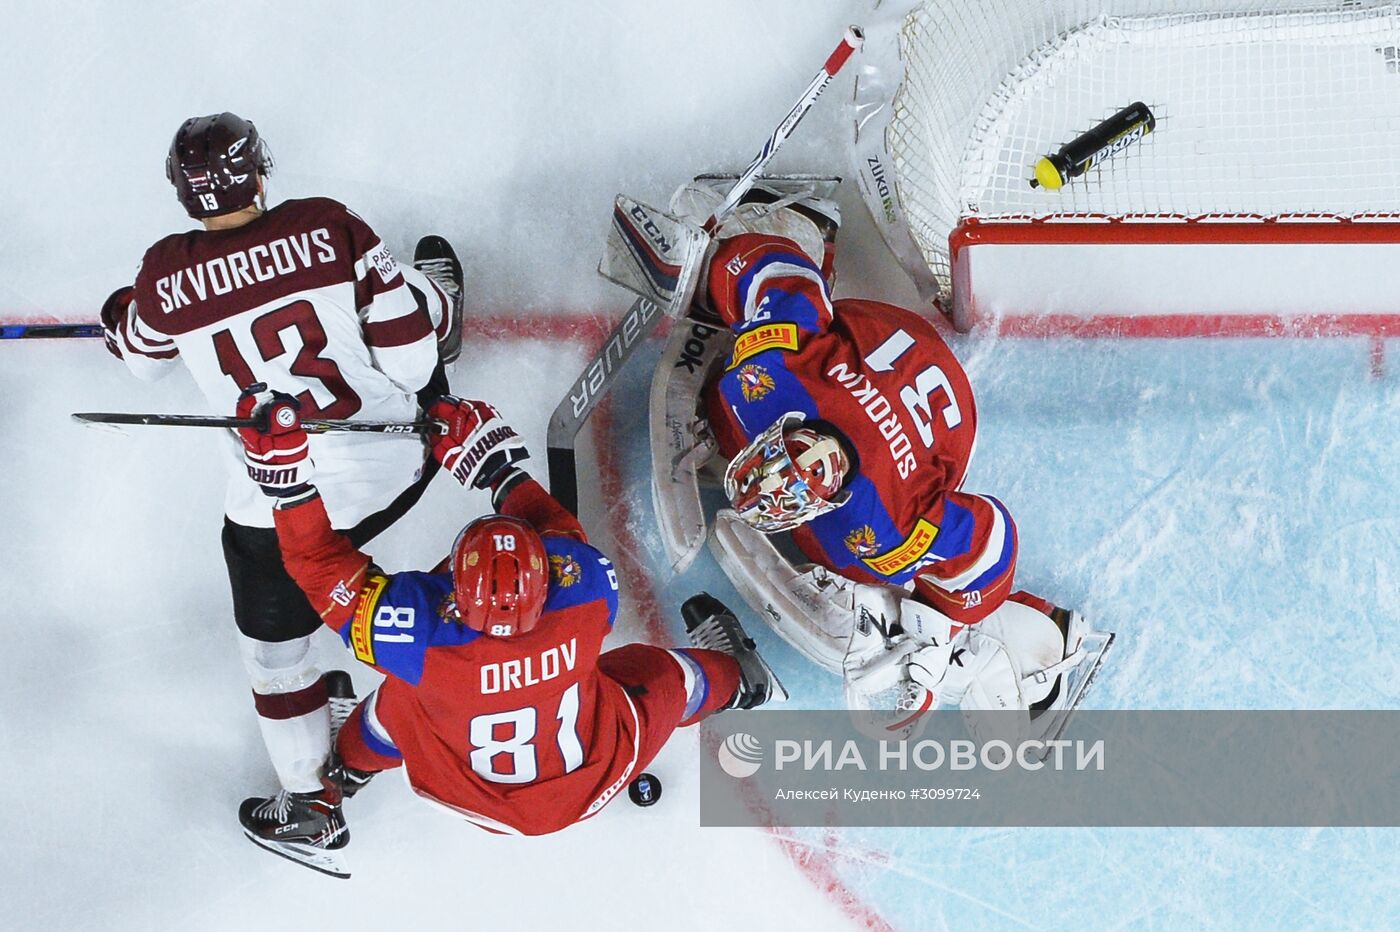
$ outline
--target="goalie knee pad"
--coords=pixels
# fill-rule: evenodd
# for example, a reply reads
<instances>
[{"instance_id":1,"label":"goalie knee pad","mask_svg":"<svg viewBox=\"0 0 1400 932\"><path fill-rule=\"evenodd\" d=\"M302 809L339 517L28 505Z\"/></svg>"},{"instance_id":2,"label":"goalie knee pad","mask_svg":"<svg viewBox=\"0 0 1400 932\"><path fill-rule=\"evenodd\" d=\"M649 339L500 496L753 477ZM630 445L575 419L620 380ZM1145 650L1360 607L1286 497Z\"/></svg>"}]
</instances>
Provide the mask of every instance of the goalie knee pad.
<instances>
[{"instance_id":1,"label":"goalie knee pad","mask_svg":"<svg viewBox=\"0 0 1400 932\"><path fill-rule=\"evenodd\" d=\"M1048 615L1030 606L1013 601L1007 601L977 626L983 634L995 638L1003 643L1020 677L1026 677L1059 663L1066 655L1065 633ZM1053 687L1054 678L1050 677L1043 683L1031 681L1022 683L1025 704L1030 705L1042 700Z\"/></svg>"}]
</instances>

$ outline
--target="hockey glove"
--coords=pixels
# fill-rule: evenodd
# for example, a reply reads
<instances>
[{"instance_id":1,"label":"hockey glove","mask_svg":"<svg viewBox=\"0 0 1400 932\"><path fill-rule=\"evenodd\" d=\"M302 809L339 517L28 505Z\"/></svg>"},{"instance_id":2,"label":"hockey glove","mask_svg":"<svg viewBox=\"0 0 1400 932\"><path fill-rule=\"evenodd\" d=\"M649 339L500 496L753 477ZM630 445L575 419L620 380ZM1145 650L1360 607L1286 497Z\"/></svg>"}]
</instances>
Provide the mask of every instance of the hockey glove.
<instances>
[{"instance_id":1,"label":"hockey glove","mask_svg":"<svg viewBox=\"0 0 1400 932\"><path fill-rule=\"evenodd\" d=\"M105 344L108 351L119 359L123 358L118 339L119 329L127 314L130 305L134 299L134 288L130 286L123 286L112 293L103 304L100 314Z\"/></svg>"},{"instance_id":2,"label":"hockey glove","mask_svg":"<svg viewBox=\"0 0 1400 932\"><path fill-rule=\"evenodd\" d=\"M428 416L443 423L447 430L434 441L433 454L442 467L463 485L478 489L490 488L510 472L513 464L528 458L528 452L515 430L505 423L496 409L485 402L442 396L428 408Z\"/></svg>"},{"instance_id":3,"label":"hockey glove","mask_svg":"<svg viewBox=\"0 0 1400 932\"><path fill-rule=\"evenodd\" d=\"M237 404L236 417L253 419L256 426L237 430L244 447L245 460L250 478L269 496L284 499L308 493L314 465L310 457L307 435L301 424L299 413L300 401L286 393L269 391L265 383L255 383L243 391Z\"/></svg>"}]
</instances>

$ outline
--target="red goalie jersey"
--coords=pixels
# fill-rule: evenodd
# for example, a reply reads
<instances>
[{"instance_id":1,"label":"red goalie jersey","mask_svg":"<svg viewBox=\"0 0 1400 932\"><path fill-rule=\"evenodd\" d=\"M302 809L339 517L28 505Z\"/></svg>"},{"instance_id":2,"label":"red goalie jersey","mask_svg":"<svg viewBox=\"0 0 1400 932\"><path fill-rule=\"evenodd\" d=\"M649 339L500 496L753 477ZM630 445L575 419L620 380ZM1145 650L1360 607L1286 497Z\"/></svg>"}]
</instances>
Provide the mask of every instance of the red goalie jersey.
<instances>
[{"instance_id":1,"label":"red goalie jersey","mask_svg":"<svg viewBox=\"0 0 1400 932\"><path fill-rule=\"evenodd\" d=\"M708 414L722 454L729 459L786 413L796 412L818 429L837 434L854 456L853 473L846 481L847 502L793 530L793 539L808 558L858 582L913 583L919 597L961 623L974 623L989 615L1010 596L1017 549L1016 529L1009 513L997 499L960 490L976 434L976 408L966 373L932 325L911 311L878 302L850 299L831 302L820 269L788 239L746 233L723 241L713 259L708 286L711 304L736 334L735 350L724 369L707 389Z\"/></svg>"}]
</instances>

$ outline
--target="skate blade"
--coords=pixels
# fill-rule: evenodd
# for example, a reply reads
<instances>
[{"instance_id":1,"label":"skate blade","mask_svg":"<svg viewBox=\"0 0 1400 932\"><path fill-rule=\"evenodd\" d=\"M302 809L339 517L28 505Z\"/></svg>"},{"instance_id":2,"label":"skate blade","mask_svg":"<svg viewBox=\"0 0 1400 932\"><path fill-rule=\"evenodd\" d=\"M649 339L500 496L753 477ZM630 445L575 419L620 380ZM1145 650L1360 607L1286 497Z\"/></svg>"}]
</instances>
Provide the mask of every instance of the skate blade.
<instances>
[{"instance_id":1,"label":"skate blade","mask_svg":"<svg viewBox=\"0 0 1400 932\"><path fill-rule=\"evenodd\" d=\"M245 836L256 845L277 855L322 873L342 879L350 879L351 873L343 849L326 849L302 843L269 841L245 830Z\"/></svg>"},{"instance_id":2,"label":"skate blade","mask_svg":"<svg viewBox=\"0 0 1400 932\"><path fill-rule=\"evenodd\" d=\"M1071 676L1082 671L1068 688L1068 695L1064 705L1058 709L1052 709L1035 721L1041 725L1041 741L1050 742L1060 739L1103 666L1115 640L1116 633L1091 632L1084 637L1082 647L1093 656L1092 660L1066 675Z\"/></svg>"}]
</instances>

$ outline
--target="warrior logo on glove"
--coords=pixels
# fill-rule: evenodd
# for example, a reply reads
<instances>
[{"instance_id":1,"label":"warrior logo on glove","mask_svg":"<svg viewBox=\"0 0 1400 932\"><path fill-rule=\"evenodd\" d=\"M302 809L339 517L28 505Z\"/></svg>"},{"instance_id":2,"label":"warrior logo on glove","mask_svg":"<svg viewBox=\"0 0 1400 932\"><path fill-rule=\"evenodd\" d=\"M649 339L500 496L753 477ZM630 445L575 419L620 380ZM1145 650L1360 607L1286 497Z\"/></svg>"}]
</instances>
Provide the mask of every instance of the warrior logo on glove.
<instances>
[{"instance_id":1,"label":"warrior logo on glove","mask_svg":"<svg viewBox=\"0 0 1400 932\"><path fill-rule=\"evenodd\" d=\"M270 391L265 383L255 383L241 393L236 410L237 417L252 420L255 426L237 429L243 443L245 460L249 477L269 496L285 499L306 492L313 473L314 465L310 457L307 435L301 425L298 399L286 393Z\"/></svg>"},{"instance_id":2,"label":"warrior logo on glove","mask_svg":"<svg viewBox=\"0 0 1400 932\"><path fill-rule=\"evenodd\" d=\"M512 465L528 456L523 442L492 405L479 401L457 399L451 396L443 396L428 409L429 416L444 423L445 432L435 441L433 452L438 461L464 486L481 489L487 488L509 471Z\"/></svg>"}]
</instances>

